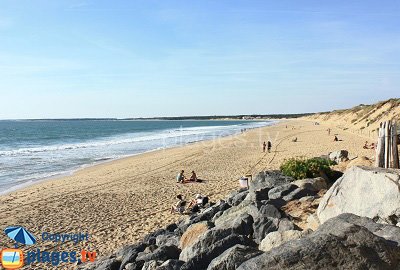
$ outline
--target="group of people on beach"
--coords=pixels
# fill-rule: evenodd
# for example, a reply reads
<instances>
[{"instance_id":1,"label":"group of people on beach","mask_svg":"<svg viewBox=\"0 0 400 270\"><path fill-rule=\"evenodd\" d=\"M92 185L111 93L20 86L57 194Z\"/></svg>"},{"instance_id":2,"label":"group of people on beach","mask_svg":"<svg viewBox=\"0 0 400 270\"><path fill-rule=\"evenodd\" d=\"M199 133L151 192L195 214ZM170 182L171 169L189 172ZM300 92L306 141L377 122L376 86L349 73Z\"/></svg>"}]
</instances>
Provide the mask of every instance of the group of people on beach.
<instances>
[{"instance_id":1,"label":"group of people on beach","mask_svg":"<svg viewBox=\"0 0 400 270\"><path fill-rule=\"evenodd\" d=\"M196 174L194 170L193 172L192 170L190 178L186 178L184 174L184 170L181 170L178 174L176 179L177 183L182 183L196 182L200 182L200 180L198 179Z\"/></svg>"},{"instance_id":2,"label":"group of people on beach","mask_svg":"<svg viewBox=\"0 0 400 270\"><path fill-rule=\"evenodd\" d=\"M192 199L187 207L186 208L187 201L183 199L185 198L180 194L176 196L177 200L177 201L171 208L171 213L177 213L181 214L188 213L196 213L200 211L200 209L205 207L209 202L208 196L204 196L200 194L196 194L196 196Z\"/></svg>"}]
</instances>

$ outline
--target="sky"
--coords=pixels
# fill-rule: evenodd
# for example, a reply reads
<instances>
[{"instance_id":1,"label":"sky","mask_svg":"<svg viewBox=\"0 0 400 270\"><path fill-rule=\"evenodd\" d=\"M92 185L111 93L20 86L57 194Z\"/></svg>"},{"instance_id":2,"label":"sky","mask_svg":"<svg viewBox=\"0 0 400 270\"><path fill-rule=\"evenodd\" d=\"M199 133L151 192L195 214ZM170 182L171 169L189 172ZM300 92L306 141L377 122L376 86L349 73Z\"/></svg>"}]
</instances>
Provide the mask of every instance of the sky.
<instances>
[{"instance_id":1,"label":"sky","mask_svg":"<svg viewBox=\"0 0 400 270\"><path fill-rule=\"evenodd\" d=\"M316 112L351 107L362 103L368 104L394 97L400 97L400 1L353 1L289 0L270 1L266 0L189 0L175 1L165 0L93 1L87 0L53 1L19 0L0 0L0 119L107 117L132 117L255 114Z\"/></svg>"}]
</instances>

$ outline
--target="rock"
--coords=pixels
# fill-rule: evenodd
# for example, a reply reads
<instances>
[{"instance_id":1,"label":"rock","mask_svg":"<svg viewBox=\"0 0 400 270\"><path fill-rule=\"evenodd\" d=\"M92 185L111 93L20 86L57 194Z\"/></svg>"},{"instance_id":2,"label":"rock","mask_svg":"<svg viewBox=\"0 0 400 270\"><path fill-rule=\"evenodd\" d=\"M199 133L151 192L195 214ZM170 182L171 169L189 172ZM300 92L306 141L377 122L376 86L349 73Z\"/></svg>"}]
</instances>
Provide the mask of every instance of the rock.
<instances>
[{"instance_id":1,"label":"rock","mask_svg":"<svg viewBox=\"0 0 400 270\"><path fill-rule=\"evenodd\" d=\"M191 245L200 238L200 236L204 234L206 231L212 227L212 226L213 225L206 221L202 222L191 225L181 237L179 246L182 250L186 248Z\"/></svg>"},{"instance_id":2,"label":"rock","mask_svg":"<svg viewBox=\"0 0 400 270\"><path fill-rule=\"evenodd\" d=\"M127 246L123 248L118 252L117 253L118 257L122 257L121 261L120 270L123 270L128 263L134 263L139 253L144 251L146 247L146 245L142 243L139 244L135 245Z\"/></svg>"},{"instance_id":3,"label":"rock","mask_svg":"<svg viewBox=\"0 0 400 270\"><path fill-rule=\"evenodd\" d=\"M219 241L229 236L229 235L233 235L232 233L232 229L221 229L216 227L209 230L204 234L200 236L198 240L191 245L184 248L180 254L179 259L186 262L188 261L197 255L205 252L210 249L210 247Z\"/></svg>"},{"instance_id":4,"label":"rock","mask_svg":"<svg viewBox=\"0 0 400 270\"><path fill-rule=\"evenodd\" d=\"M157 270L179 270L184 263L183 261L170 259L166 261L157 268Z\"/></svg>"},{"instance_id":5,"label":"rock","mask_svg":"<svg viewBox=\"0 0 400 270\"><path fill-rule=\"evenodd\" d=\"M161 261L165 261L169 259L178 259L179 257L180 250L178 247L174 246L162 246L158 248L153 252L148 254L139 254L137 258L136 257L136 261L142 261L147 262L152 260Z\"/></svg>"},{"instance_id":6,"label":"rock","mask_svg":"<svg viewBox=\"0 0 400 270\"><path fill-rule=\"evenodd\" d=\"M306 196L301 198L300 197L299 202L311 202L320 197L318 196Z\"/></svg>"},{"instance_id":7,"label":"rock","mask_svg":"<svg viewBox=\"0 0 400 270\"><path fill-rule=\"evenodd\" d=\"M349 155L348 151L344 150L338 150L340 151L336 151L329 153L329 158L330 160L335 162L339 164L340 162L344 162L348 161L348 155Z\"/></svg>"},{"instance_id":8,"label":"rock","mask_svg":"<svg viewBox=\"0 0 400 270\"><path fill-rule=\"evenodd\" d=\"M204 221L211 221L217 213L223 213L223 212L231 207L229 204L224 201L221 201L214 205L197 214L190 216L190 218L183 223L178 226L178 230L180 234L183 234L187 229L187 228L193 224L198 223Z\"/></svg>"},{"instance_id":9,"label":"rock","mask_svg":"<svg viewBox=\"0 0 400 270\"><path fill-rule=\"evenodd\" d=\"M245 262L237 268L238 270L263 269L274 270L305 269L315 270L320 269L334 270L339 269L400 269L400 248L392 242L377 236L366 228L346 221L339 216L331 219L322 224L316 231L304 237L297 240L287 242L265 253L255 257ZM352 216L357 221L361 218Z\"/></svg>"},{"instance_id":10,"label":"rock","mask_svg":"<svg viewBox=\"0 0 400 270\"><path fill-rule=\"evenodd\" d=\"M166 231L170 232L174 232L177 228L178 227L176 223L172 223L172 224L167 225L165 229Z\"/></svg>"},{"instance_id":11,"label":"rock","mask_svg":"<svg viewBox=\"0 0 400 270\"><path fill-rule=\"evenodd\" d=\"M316 213L312 214L307 218L307 229L310 229L314 231L320 226L320 223L318 217Z\"/></svg>"},{"instance_id":12,"label":"rock","mask_svg":"<svg viewBox=\"0 0 400 270\"><path fill-rule=\"evenodd\" d=\"M218 226L223 226L223 224L233 223L235 219L243 214L247 213L251 215L258 215L258 211L257 207L250 201L246 200L237 206L232 207L227 210L220 216L214 220L215 225Z\"/></svg>"},{"instance_id":13,"label":"rock","mask_svg":"<svg viewBox=\"0 0 400 270\"><path fill-rule=\"evenodd\" d=\"M293 184L285 184L280 186L275 187L270 190L269 189L268 195L269 199L276 199L281 198L287 195L299 187Z\"/></svg>"},{"instance_id":14,"label":"rock","mask_svg":"<svg viewBox=\"0 0 400 270\"><path fill-rule=\"evenodd\" d=\"M254 241L258 244L263 240L268 233L278 230L279 224L279 219L275 218L259 216L259 217L254 220L253 229L254 233L253 234Z\"/></svg>"},{"instance_id":15,"label":"rock","mask_svg":"<svg viewBox=\"0 0 400 270\"><path fill-rule=\"evenodd\" d=\"M156 245L159 246L170 245L179 246L180 240L178 236L172 233L167 233L169 234L163 234L156 237Z\"/></svg>"},{"instance_id":16,"label":"rock","mask_svg":"<svg viewBox=\"0 0 400 270\"><path fill-rule=\"evenodd\" d=\"M336 181L323 197L317 211L320 222L323 223L330 218L334 217L342 213L352 213L361 216L369 217L375 220L384 221L391 224L397 224L400 220L400 170L376 168L364 167L355 166L345 172L341 178Z\"/></svg>"},{"instance_id":17,"label":"rock","mask_svg":"<svg viewBox=\"0 0 400 270\"><path fill-rule=\"evenodd\" d=\"M269 200L268 193L272 188L282 185L287 184L294 180L293 178L284 175L279 171L264 171L266 172L261 172L255 177L253 181L250 182L249 193L247 199L255 201Z\"/></svg>"},{"instance_id":18,"label":"rock","mask_svg":"<svg viewBox=\"0 0 400 270\"><path fill-rule=\"evenodd\" d=\"M202 269L206 269L213 259L220 255L226 250L238 244L248 246L253 246L254 242L251 241L246 237L240 235L232 234L224 238L205 248L196 250L188 259L185 264L181 268L181 270L189 270Z\"/></svg>"},{"instance_id":19,"label":"rock","mask_svg":"<svg viewBox=\"0 0 400 270\"><path fill-rule=\"evenodd\" d=\"M104 258L97 261L93 263L85 264L79 266L78 269L91 270L118 270L120 266L121 262L119 261L114 257L115 258Z\"/></svg>"},{"instance_id":20,"label":"rock","mask_svg":"<svg viewBox=\"0 0 400 270\"><path fill-rule=\"evenodd\" d=\"M145 262L142 268L142 270L155 270L159 267L158 266L162 264L162 262L158 261L153 260Z\"/></svg>"},{"instance_id":21,"label":"rock","mask_svg":"<svg viewBox=\"0 0 400 270\"><path fill-rule=\"evenodd\" d=\"M297 228L294 224L294 223L289 220L290 219L284 218L282 219L280 219L278 225L278 231L282 232L283 231L293 230Z\"/></svg>"},{"instance_id":22,"label":"rock","mask_svg":"<svg viewBox=\"0 0 400 270\"><path fill-rule=\"evenodd\" d=\"M148 245L154 245L156 242L156 238L158 235L165 234L167 231L164 229L159 229L149 234L144 237L143 242Z\"/></svg>"},{"instance_id":23,"label":"rock","mask_svg":"<svg viewBox=\"0 0 400 270\"><path fill-rule=\"evenodd\" d=\"M317 192L313 190L301 188L300 187L296 189L289 194L283 197L283 201L284 200L287 202L294 200L297 200L303 197L308 196L313 196L317 194Z\"/></svg>"},{"instance_id":24,"label":"rock","mask_svg":"<svg viewBox=\"0 0 400 270\"><path fill-rule=\"evenodd\" d=\"M376 223L372 219L365 217L360 217L356 215L348 213L344 213L336 217L348 223L353 224L367 228L368 230L376 235L381 237L395 244L400 247L400 229L396 226L384 224Z\"/></svg>"},{"instance_id":25,"label":"rock","mask_svg":"<svg viewBox=\"0 0 400 270\"><path fill-rule=\"evenodd\" d=\"M274 206L270 204L264 204L266 205L261 205L259 211L260 215L267 217L280 218L281 218L281 214L279 210Z\"/></svg>"},{"instance_id":26,"label":"rock","mask_svg":"<svg viewBox=\"0 0 400 270\"><path fill-rule=\"evenodd\" d=\"M243 190L239 192L229 200L227 201L230 205L235 206L239 205L246 197L248 195L249 191L247 190Z\"/></svg>"},{"instance_id":27,"label":"rock","mask_svg":"<svg viewBox=\"0 0 400 270\"><path fill-rule=\"evenodd\" d=\"M323 189L328 189L328 185L327 181L323 178L322 177L318 177L316 178L310 178L298 180L294 181L293 184L299 187L304 189L313 190L317 192Z\"/></svg>"},{"instance_id":28,"label":"rock","mask_svg":"<svg viewBox=\"0 0 400 270\"><path fill-rule=\"evenodd\" d=\"M297 230L288 230L286 231L277 231L269 233L261 242L259 246L259 250L266 252L270 250L275 247L279 246L284 243L290 240L293 240L298 239L302 237L302 232Z\"/></svg>"},{"instance_id":29,"label":"rock","mask_svg":"<svg viewBox=\"0 0 400 270\"><path fill-rule=\"evenodd\" d=\"M290 177L283 175L280 171L276 170L261 172L250 182L250 186L249 190L250 192L263 188L271 188L290 183L295 180L291 177Z\"/></svg>"},{"instance_id":30,"label":"rock","mask_svg":"<svg viewBox=\"0 0 400 270\"><path fill-rule=\"evenodd\" d=\"M346 169L348 169L354 166L365 166L369 167L373 166L373 161L370 159L364 156L360 156L362 157L358 157L352 160L347 164Z\"/></svg>"},{"instance_id":31,"label":"rock","mask_svg":"<svg viewBox=\"0 0 400 270\"><path fill-rule=\"evenodd\" d=\"M237 269L238 266L244 262L252 258L261 254L262 252L254 248L246 246L240 245L235 245L225 251L220 255L212 260L207 269L208 270L226 270Z\"/></svg>"}]
</instances>

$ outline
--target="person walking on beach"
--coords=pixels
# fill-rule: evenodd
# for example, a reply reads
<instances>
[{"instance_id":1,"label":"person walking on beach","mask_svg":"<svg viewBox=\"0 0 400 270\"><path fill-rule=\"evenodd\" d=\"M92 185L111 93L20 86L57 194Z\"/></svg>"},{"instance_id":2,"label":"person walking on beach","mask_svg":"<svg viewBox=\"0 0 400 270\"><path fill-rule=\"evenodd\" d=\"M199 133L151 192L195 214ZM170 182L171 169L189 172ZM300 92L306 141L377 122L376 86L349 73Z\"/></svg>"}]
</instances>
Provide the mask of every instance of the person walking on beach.
<instances>
[{"instance_id":1,"label":"person walking on beach","mask_svg":"<svg viewBox=\"0 0 400 270\"><path fill-rule=\"evenodd\" d=\"M268 153L270 153L271 152L272 144L269 140L267 143Z\"/></svg>"},{"instance_id":2,"label":"person walking on beach","mask_svg":"<svg viewBox=\"0 0 400 270\"><path fill-rule=\"evenodd\" d=\"M263 149L263 152L267 151L266 150L266 142L264 141L262 145Z\"/></svg>"}]
</instances>

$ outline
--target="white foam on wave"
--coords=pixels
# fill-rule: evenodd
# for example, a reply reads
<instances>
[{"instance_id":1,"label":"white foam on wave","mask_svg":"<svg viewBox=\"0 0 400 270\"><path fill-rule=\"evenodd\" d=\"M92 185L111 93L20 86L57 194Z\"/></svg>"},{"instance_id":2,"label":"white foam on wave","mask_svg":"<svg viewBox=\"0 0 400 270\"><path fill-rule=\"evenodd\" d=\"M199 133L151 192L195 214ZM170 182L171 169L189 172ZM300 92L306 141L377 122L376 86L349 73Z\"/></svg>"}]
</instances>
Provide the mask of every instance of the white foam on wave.
<instances>
[{"instance_id":1,"label":"white foam on wave","mask_svg":"<svg viewBox=\"0 0 400 270\"><path fill-rule=\"evenodd\" d=\"M268 125L268 122L251 122L255 124L220 126L192 127L177 129L169 129L161 131L157 131L157 133L138 133L128 134L105 138L102 139L79 143L61 144L52 145L36 147L28 147L10 150L6 150L0 151L0 156L10 156L23 155L35 153L68 150L109 146L123 144L128 144L138 142L152 141L191 136L197 136L206 134L212 131L232 130L239 127L248 128Z\"/></svg>"}]
</instances>

